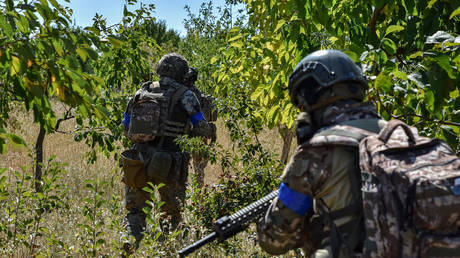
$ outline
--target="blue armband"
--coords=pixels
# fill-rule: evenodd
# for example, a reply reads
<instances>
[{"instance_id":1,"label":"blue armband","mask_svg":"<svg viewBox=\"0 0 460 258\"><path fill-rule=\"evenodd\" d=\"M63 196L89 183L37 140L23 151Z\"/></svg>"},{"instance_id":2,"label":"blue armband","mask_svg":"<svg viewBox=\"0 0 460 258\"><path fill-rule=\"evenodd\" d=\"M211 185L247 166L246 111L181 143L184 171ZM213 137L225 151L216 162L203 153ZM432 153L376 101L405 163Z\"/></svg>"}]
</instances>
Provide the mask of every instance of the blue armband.
<instances>
[{"instance_id":1,"label":"blue armband","mask_svg":"<svg viewBox=\"0 0 460 258\"><path fill-rule=\"evenodd\" d=\"M200 121L205 119L202 112L197 112L199 113L196 113L190 117L190 119L192 123L192 125L195 125Z\"/></svg>"},{"instance_id":2,"label":"blue armband","mask_svg":"<svg viewBox=\"0 0 460 258\"><path fill-rule=\"evenodd\" d=\"M303 216L308 212L312 205L312 198L309 196L293 190L289 188L286 184L282 183L281 183L279 188L278 195L279 200L281 200L283 204L289 208L289 209L302 216Z\"/></svg>"},{"instance_id":3,"label":"blue armband","mask_svg":"<svg viewBox=\"0 0 460 258\"><path fill-rule=\"evenodd\" d=\"M123 115L123 117L122 122L125 127L128 128L130 123L130 115L125 112Z\"/></svg>"}]
</instances>

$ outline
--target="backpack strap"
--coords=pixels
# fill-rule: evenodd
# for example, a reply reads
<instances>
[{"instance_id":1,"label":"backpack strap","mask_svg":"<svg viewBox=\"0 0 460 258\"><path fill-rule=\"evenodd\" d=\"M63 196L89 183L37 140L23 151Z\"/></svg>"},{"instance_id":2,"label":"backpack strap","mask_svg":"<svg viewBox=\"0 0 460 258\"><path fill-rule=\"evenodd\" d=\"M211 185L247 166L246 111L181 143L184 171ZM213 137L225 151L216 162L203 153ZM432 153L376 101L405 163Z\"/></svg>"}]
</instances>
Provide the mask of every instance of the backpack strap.
<instances>
[{"instance_id":1,"label":"backpack strap","mask_svg":"<svg viewBox=\"0 0 460 258\"><path fill-rule=\"evenodd\" d=\"M350 205L335 211L330 211L325 202L320 200L321 204L326 206L324 216L325 224L329 226L330 245L332 250L333 257L338 257L340 253L340 249L344 247L348 249L348 252L352 253L364 236L363 226L362 201L360 191L361 186L360 175L355 172L359 172L359 155L357 151L357 147L362 140L368 136L378 134L381 129L384 125L384 121L379 119L361 119L348 121L329 127L318 133L307 143L311 146L346 146L356 148L356 153L353 162L350 162L350 166L348 169L353 201ZM354 214L358 215L356 218L345 224L338 228L334 221L341 218L347 217ZM344 234L348 234L346 242L344 238Z\"/></svg>"}]
</instances>

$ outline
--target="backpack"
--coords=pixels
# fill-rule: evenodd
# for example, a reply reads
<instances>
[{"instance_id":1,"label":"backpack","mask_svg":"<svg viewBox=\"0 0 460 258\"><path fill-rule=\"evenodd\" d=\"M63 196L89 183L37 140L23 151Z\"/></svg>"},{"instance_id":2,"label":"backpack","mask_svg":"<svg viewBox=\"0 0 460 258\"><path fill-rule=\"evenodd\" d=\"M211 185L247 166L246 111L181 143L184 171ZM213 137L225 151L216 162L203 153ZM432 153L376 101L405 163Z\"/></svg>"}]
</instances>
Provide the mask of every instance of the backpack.
<instances>
[{"instance_id":1,"label":"backpack","mask_svg":"<svg viewBox=\"0 0 460 258\"><path fill-rule=\"evenodd\" d=\"M365 231L363 250L363 257L460 257L460 160L448 145L444 141L419 136L416 129L398 120L392 120L385 124L365 120L348 121L326 129L316 134L309 142L308 146L353 146L359 148L359 166L361 181L351 179L360 175L350 175L352 189L361 189L361 195L357 196L353 193L354 202L349 206L337 211L328 212L323 216L330 229L330 237L333 254L336 258L343 243L343 234L333 221L351 212L362 212ZM352 236L351 241L356 243Z\"/></svg>"},{"instance_id":2,"label":"backpack","mask_svg":"<svg viewBox=\"0 0 460 258\"><path fill-rule=\"evenodd\" d=\"M173 109L179 99L187 89L185 86L181 86L171 85L171 87L176 87L172 95L169 97L165 95L166 91L160 89L160 85L159 82L148 82L143 85L142 88L138 90L133 98L133 103L129 110L130 120L126 135L132 141L136 143L146 143L153 140L157 137L162 137L167 136L176 137L185 134L188 129L188 123L184 123L173 121L171 119Z\"/></svg>"},{"instance_id":3,"label":"backpack","mask_svg":"<svg viewBox=\"0 0 460 258\"><path fill-rule=\"evenodd\" d=\"M460 160L448 145L439 139L434 139L418 136L416 129L398 120L390 120L379 134L369 135L360 142L359 147L360 166L362 179L361 189L363 202L364 220L366 231L366 238L364 244L364 257L371 257L460 257Z\"/></svg>"}]
</instances>

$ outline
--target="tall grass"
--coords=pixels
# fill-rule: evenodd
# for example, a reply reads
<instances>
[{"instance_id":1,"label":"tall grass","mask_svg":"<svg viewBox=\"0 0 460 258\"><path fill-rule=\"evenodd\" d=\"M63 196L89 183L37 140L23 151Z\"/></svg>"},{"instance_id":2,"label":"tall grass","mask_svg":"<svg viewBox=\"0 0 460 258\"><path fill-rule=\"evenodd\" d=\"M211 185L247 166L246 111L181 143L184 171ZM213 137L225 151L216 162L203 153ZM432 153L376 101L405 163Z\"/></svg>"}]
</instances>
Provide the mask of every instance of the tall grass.
<instances>
[{"instance_id":1,"label":"tall grass","mask_svg":"<svg viewBox=\"0 0 460 258\"><path fill-rule=\"evenodd\" d=\"M7 154L0 157L0 257L115 257L123 254L121 247L127 236L122 222L126 212L123 205L124 193L120 169L115 161L100 155L95 163L91 164L86 161L85 155L90 149L83 143L74 141L72 131L75 126L72 120L62 122L60 130L68 133L55 133L46 136L44 146L45 168L43 178L44 183L43 191L39 193L34 192L32 148L39 129L27 113L17 106L9 122L10 130L24 138L29 146L25 148L9 147ZM160 216L158 208L161 204L154 188L151 191L152 199L148 213L148 234L133 257L176 257L178 250L206 235L210 232L200 222L195 220L188 210L184 210L184 221L179 230L166 234L158 230ZM222 244L213 243L192 254L191 257L269 257L257 246L254 224L249 230ZM275 131L266 130L260 138L266 148L277 150L279 154L282 143ZM211 185L217 182L222 170L218 163L208 165L205 171L205 184ZM218 144L230 150L232 146L229 136L222 121L217 121L218 133ZM195 191L191 182L187 193ZM284 257L299 256L294 251Z\"/></svg>"}]
</instances>

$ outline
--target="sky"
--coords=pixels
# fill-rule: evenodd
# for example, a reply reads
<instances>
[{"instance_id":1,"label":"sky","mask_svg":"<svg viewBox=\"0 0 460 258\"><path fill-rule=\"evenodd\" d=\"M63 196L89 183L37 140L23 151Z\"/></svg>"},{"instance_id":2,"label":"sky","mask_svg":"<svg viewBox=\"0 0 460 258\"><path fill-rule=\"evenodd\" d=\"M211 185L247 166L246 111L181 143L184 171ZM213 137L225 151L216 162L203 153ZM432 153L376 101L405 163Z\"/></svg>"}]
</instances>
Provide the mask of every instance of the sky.
<instances>
[{"instance_id":1,"label":"sky","mask_svg":"<svg viewBox=\"0 0 460 258\"><path fill-rule=\"evenodd\" d=\"M81 26L84 27L92 25L92 19L96 13L100 14L107 19L107 24L110 25L117 23L121 20L123 13L124 0L71 0L70 4L61 0L60 3L73 9L73 18L77 26ZM153 16L160 20L165 20L168 29L174 29L184 36L185 32L183 21L187 16L187 14L184 8L186 5L190 6L192 13L197 14L200 6L204 2L209 2L206 0L139 0L138 2L149 4L153 3L155 6L155 13ZM218 6L222 6L225 4L225 0L212 0L214 7Z\"/></svg>"}]
</instances>

